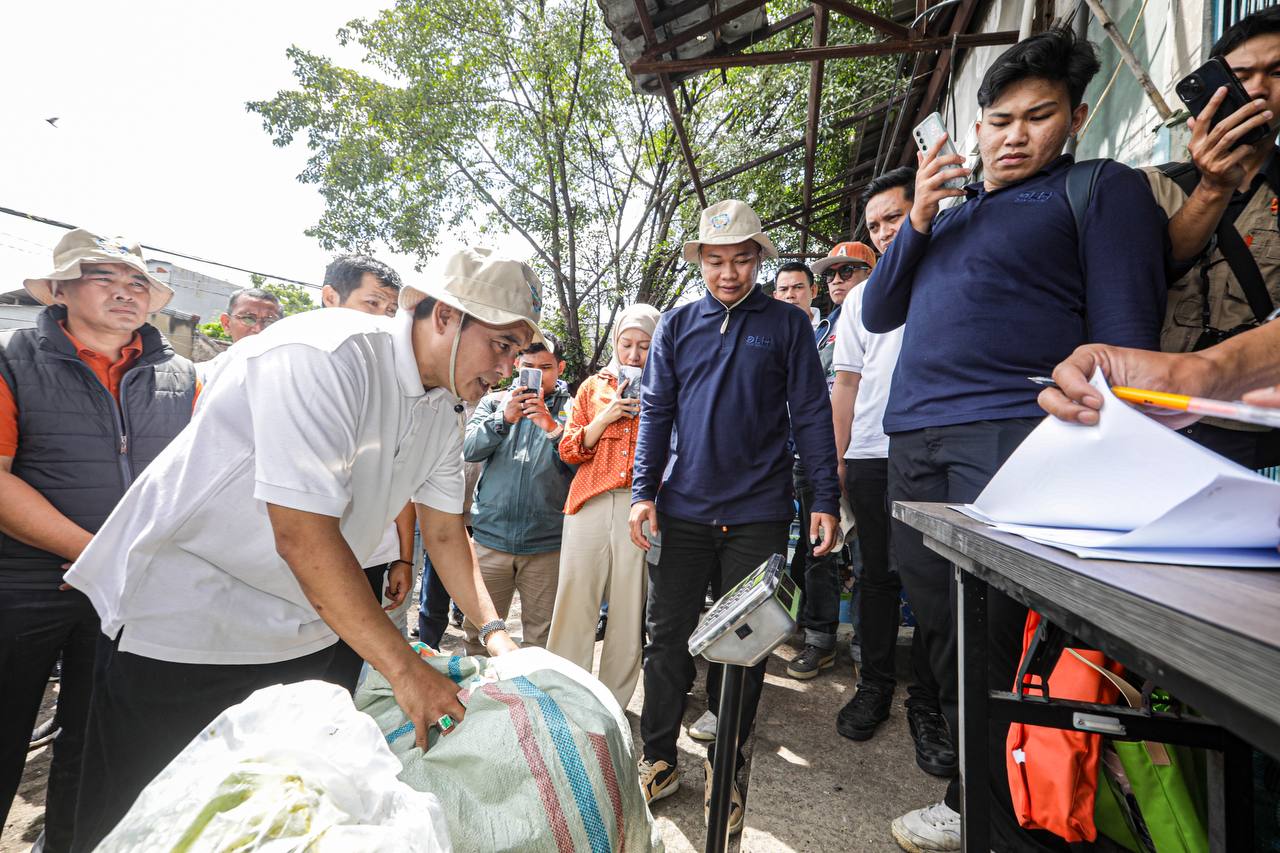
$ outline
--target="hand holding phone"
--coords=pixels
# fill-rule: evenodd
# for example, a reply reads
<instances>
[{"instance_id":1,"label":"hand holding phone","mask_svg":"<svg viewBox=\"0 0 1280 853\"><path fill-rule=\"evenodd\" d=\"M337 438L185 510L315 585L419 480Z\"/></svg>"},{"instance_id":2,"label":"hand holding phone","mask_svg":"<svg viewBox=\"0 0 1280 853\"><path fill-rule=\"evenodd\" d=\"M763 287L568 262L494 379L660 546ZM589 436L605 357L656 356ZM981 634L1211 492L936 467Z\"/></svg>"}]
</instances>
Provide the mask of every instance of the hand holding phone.
<instances>
[{"instance_id":1,"label":"hand holding phone","mask_svg":"<svg viewBox=\"0 0 1280 853\"><path fill-rule=\"evenodd\" d=\"M1228 194L1237 188L1244 178L1244 161L1256 151L1256 145L1269 139L1272 135L1269 125L1273 115L1262 99L1251 99L1222 57L1214 57L1177 84L1176 92L1194 116L1188 123L1193 132L1187 149L1201 176L1201 183L1221 194Z\"/></svg>"},{"instance_id":2,"label":"hand holding phone","mask_svg":"<svg viewBox=\"0 0 1280 853\"><path fill-rule=\"evenodd\" d=\"M944 199L964 196L964 190L953 185L958 181L961 187L969 171L963 168L964 160L955 150L941 122L941 117L935 112L914 130L918 146L924 146L919 154L915 188L915 198L910 215L911 226L922 235L928 233Z\"/></svg>"}]
</instances>

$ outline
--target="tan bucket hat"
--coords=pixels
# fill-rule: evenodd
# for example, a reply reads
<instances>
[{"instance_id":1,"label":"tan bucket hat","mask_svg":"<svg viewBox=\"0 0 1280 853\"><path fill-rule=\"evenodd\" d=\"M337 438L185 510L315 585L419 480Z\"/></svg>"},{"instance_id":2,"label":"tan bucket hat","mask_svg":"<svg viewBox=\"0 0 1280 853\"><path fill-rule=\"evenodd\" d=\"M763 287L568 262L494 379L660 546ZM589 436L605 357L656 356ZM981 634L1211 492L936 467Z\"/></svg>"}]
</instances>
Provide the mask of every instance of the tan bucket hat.
<instances>
[{"instance_id":1,"label":"tan bucket hat","mask_svg":"<svg viewBox=\"0 0 1280 853\"><path fill-rule=\"evenodd\" d=\"M760 244L763 258L777 258L778 252L772 241L762 230L761 221L752 208L742 201L730 199L715 204L703 210L700 217L698 239L683 243L683 259L690 263L698 263L698 250L701 245L730 245L750 240Z\"/></svg>"},{"instance_id":2,"label":"tan bucket hat","mask_svg":"<svg viewBox=\"0 0 1280 853\"><path fill-rule=\"evenodd\" d=\"M74 280L81 277L81 265L85 263L118 263L132 267L147 279L152 293L149 312L154 313L163 309L173 296L172 288L153 277L149 271L140 245L118 237L102 237L83 229L74 229L65 234L53 250L54 271L42 277L25 280L23 284L28 293L40 304L49 305L54 303L53 282Z\"/></svg>"},{"instance_id":3,"label":"tan bucket hat","mask_svg":"<svg viewBox=\"0 0 1280 853\"><path fill-rule=\"evenodd\" d=\"M491 249L483 247L468 247L446 257L442 272L432 276L423 286L407 285L400 290L399 303L401 308L411 311L428 295L484 323L500 326L523 321L532 329L535 343L544 341L539 326L542 304L540 280L528 264L498 255Z\"/></svg>"}]
</instances>

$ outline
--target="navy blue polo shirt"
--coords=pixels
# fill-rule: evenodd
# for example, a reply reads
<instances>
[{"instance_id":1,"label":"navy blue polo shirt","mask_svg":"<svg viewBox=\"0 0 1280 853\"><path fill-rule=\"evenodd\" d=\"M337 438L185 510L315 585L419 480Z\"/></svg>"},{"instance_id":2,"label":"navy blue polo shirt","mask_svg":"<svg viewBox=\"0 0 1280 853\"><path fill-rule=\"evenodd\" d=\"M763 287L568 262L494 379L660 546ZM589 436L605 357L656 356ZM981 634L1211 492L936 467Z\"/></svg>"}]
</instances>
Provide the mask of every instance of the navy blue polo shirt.
<instances>
[{"instance_id":1,"label":"navy blue polo shirt","mask_svg":"<svg viewBox=\"0 0 1280 853\"><path fill-rule=\"evenodd\" d=\"M981 183L968 185L966 202L940 212L927 236L905 222L864 286L863 321L869 331L883 334L907 323L883 425L886 433L988 420L1043 416L1036 400L1039 389L1026 377L1047 374L1079 345L1090 342L1157 350L1167 291L1163 267L1165 219L1140 173L1112 160L1102 167L1087 211L1080 243L1065 192L1065 178L1073 159L1066 154L1021 183L988 192Z\"/></svg>"},{"instance_id":2,"label":"navy blue polo shirt","mask_svg":"<svg viewBox=\"0 0 1280 853\"><path fill-rule=\"evenodd\" d=\"M813 511L839 515L839 489L831 408L809 316L789 304L769 297L758 286L743 300L730 309L711 295L665 313L656 328L644 372L641 416L633 478L633 502L654 499L660 512L689 522L724 525L789 520L794 516L792 462L787 436L791 434L815 490Z\"/></svg>"}]
</instances>

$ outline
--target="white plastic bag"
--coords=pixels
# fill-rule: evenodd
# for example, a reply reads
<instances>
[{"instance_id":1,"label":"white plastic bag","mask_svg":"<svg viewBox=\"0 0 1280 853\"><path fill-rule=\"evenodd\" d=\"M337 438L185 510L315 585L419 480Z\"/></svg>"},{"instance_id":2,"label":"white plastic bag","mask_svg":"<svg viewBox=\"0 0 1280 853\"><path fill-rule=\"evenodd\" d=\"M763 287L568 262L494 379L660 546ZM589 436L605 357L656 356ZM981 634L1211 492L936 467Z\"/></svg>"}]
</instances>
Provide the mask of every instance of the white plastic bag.
<instances>
[{"instance_id":1,"label":"white plastic bag","mask_svg":"<svg viewBox=\"0 0 1280 853\"><path fill-rule=\"evenodd\" d=\"M390 853L448 853L451 849L442 808L435 795L415 791L395 777L402 771L374 720L356 710L349 695L340 688L317 680L261 689L217 717L146 787L126 816L97 849L101 851L271 851L386 851Z\"/></svg>"}]
</instances>

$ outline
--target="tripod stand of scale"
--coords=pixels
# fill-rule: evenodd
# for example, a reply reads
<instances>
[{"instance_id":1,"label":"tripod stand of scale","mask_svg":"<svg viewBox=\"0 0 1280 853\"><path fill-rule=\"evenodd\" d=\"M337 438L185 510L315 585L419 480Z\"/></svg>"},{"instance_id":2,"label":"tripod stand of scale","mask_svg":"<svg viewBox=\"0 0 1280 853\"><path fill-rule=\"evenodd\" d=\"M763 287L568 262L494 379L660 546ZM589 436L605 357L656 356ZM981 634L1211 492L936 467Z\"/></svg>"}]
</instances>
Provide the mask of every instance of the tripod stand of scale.
<instances>
[{"instance_id":1,"label":"tripod stand of scale","mask_svg":"<svg viewBox=\"0 0 1280 853\"><path fill-rule=\"evenodd\" d=\"M727 848L731 792L735 771L741 719L744 674L746 669L759 663L794 632L801 596L788 573L783 555L774 554L721 598L704 617L690 638L688 646L691 655L700 655L710 662L723 664L724 670L717 712L717 727L706 853L723 853Z\"/></svg>"}]
</instances>

